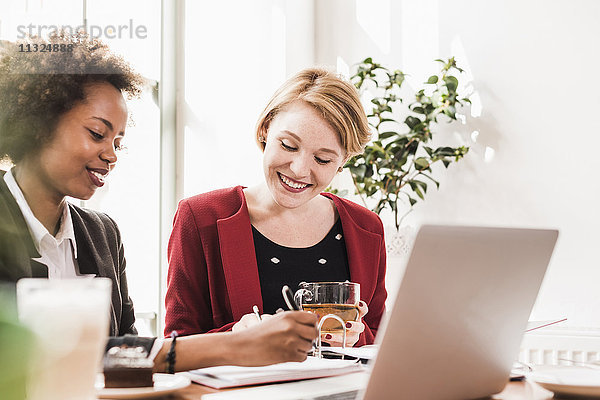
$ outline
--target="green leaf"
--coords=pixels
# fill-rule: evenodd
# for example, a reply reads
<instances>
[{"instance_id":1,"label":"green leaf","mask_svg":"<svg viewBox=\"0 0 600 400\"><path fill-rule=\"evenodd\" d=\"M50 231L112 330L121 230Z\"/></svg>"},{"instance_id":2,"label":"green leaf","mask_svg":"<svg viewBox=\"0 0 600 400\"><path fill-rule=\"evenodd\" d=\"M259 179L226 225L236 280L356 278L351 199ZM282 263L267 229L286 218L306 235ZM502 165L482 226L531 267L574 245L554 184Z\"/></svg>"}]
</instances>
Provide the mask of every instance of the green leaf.
<instances>
[{"instance_id":1,"label":"green leaf","mask_svg":"<svg viewBox=\"0 0 600 400\"><path fill-rule=\"evenodd\" d=\"M418 134L424 135L425 133L426 123L419 120L420 122L412 127L412 131ZM427 141L425 136L421 136L422 139L424 139L424 141Z\"/></svg>"},{"instance_id":2,"label":"green leaf","mask_svg":"<svg viewBox=\"0 0 600 400\"><path fill-rule=\"evenodd\" d=\"M430 76L427 82L427 84L434 84L438 82L438 77L437 75L434 75Z\"/></svg>"},{"instance_id":3,"label":"green leaf","mask_svg":"<svg viewBox=\"0 0 600 400\"><path fill-rule=\"evenodd\" d=\"M397 132L391 131L387 131L379 133L378 138L379 140L383 140L391 137L397 135Z\"/></svg>"},{"instance_id":4,"label":"green leaf","mask_svg":"<svg viewBox=\"0 0 600 400\"><path fill-rule=\"evenodd\" d=\"M405 146L409 139L408 139L407 135L403 134L397 133L397 136L394 138L393 143L395 143L401 146Z\"/></svg>"},{"instance_id":5,"label":"green leaf","mask_svg":"<svg viewBox=\"0 0 600 400\"><path fill-rule=\"evenodd\" d=\"M405 74L402 72L398 70L396 70L393 75L390 80L392 84L396 84L400 88L405 79Z\"/></svg>"},{"instance_id":6,"label":"green leaf","mask_svg":"<svg viewBox=\"0 0 600 400\"><path fill-rule=\"evenodd\" d=\"M429 175L422 172L418 175L420 175L424 176L432 181L436 184L436 188L438 188L438 190L440 185L439 182Z\"/></svg>"},{"instance_id":7,"label":"green leaf","mask_svg":"<svg viewBox=\"0 0 600 400\"><path fill-rule=\"evenodd\" d=\"M415 159L414 164L416 169L419 170L425 170L430 167L428 166L430 165L429 160L423 157L418 157L420 158Z\"/></svg>"},{"instance_id":8,"label":"green leaf","mask_svg":"<svg viewBox=\"0 0 600 400\"><path fill-rule=\"evenodd\" d=\"M420 123L422 122L419 118L408 116L405 120L406 125L412 130L412 129Z\"/></svg>"},{"instance_id":9,"label":"green leaf","mask_svg":"<svg viewBox=\"0 0 600 400\"><path fill-rule=\"evenodd\" d=\"M404 171L404 168L403 168L408 160L408 154L397 157L395 165L395 170L402 171ZM408 166L407 169L409 168Z\"/></svg>"},{"instance_id":10,"label":"green leaf","mask_svg":"<svg viewBox=\"0 0 600 400\"><path fill-rule=\"evenodd\" d=\"M425 194L427 190L427 185L425 182L414 179L412 181L413 185L414 184L420 188Z\"/></svg>"},{"instance_id":11,"label":"green leaf","mask_svg":"<svg viewBox=\"0 0 600 400\"><path fill-rule=\"evenodd\" d=\"M370 186L367 190L367 196L372 196L377 192L378 188L377 186Z\"/></svg>"},{"instance_id":12,"label":"green leaf","mask_svg":"<svg viewBox=\"0 0 600 400\"><path fill-rule=\"evenodd\" d=\"M348 194L348 190L346 189L339 190L330 186L328 186L325 190L325 192L328 192L336 195L340 197L346 197Z\"/></svg>"},{"instance_id":13,"label":"green leaf","mask_svg":"<svg viewBox=\"0 0 600 400\"><path fill-rule=\"evenodd\" d=\"M411 154L415 154L419 146L419 142L417 141L412 141L411 143L406 146L406 150Z\"/></svg>"},{"instance_id":14,"label":"green leaf","mask_svg":"<svg viewBox=\"0 0 600 400\"><path fill-rule=\"evenodd\" d=\"M373 210L376 213L378 213L385 208L385 200L381 198Z\"/></svg>"},{"instance_id":15,"label":"green leaf","mask_svg":"<svg viewBox=\"0 0 600 400\"><path fill-rule=\"evenodd\" d=\"M377 141L374 141L371 146L374 152L378 152L385 153L385 151L381 145L381 142Z\"/></svg>"},{"instance_id":16,"label":"green leaf","mask_svg":"<svg viewBox=\"0 0 600 400\"><path fill-rule=\"evenodd\" d=\"M392 210L393 211L395 211L397 208L397 202L390 200L387 202L389 206Z\"/></svg>"},{"instance_id":17,"label":"green leaf","mask_svg":"<svg viewBox=\"0 0 600 400\"><path fill-rule=\"evenodd\" d=\"M455 109L453 106L449 106L448 108L444 110L444 114L450 118L454 120L456 120Z\"/></svg>"},{"instance_id":18,"label":"green leaf","mask_svg":"<svg viewBox=\"0 0 600 400\"><path fill-rule=\"evenodd\" d=\"M452 76L447 76L444 80L449 91L451 92L455 92L458 86L458 81L456 77Z\"/></svg>"},{"instance_id":19,"label":"green leaf","mask_svg":"<svg viewBox=\"0 0 600 400\"><path fill-rule=\"evenodd\" d=\"M449 156L453 156L456 154L456 150L454 148L448 147L440 147L436 149L435 149L433 153L435 157L442 158L440 157Z\"/></svg>"},{"instance_id":20,"label":"green leaf","mask_svg":"<svg viewBox=\"0 0 600 400\"><path fill-rule=\"evenodd\" d=\"M424 200L424 195L420 188L417 186L416 185L413 189L413 190L418 196L420 198L423 200ZM411 187L412 189L412 186Z\"/></svg>"},{"instance_id":21,"label":"green leaf","mask_svg":"<svg viewBox=\"0 0 600 400\"><path fill-rule=\"evenodd\" d=\"M352 174L361 178L364 178L367 169L366 165L362 164L361 164L357 166L350 166L349 168Z\"/></svg>"}]
</instances>

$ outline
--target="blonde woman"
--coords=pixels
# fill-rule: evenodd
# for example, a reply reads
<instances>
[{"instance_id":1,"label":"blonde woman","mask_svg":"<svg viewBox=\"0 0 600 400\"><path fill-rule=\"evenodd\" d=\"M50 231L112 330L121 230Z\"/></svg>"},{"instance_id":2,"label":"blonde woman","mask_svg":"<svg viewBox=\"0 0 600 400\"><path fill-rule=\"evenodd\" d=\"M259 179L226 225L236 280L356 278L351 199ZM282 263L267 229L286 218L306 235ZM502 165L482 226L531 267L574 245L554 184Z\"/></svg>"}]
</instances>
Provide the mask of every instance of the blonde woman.
<instances>
[{"instance_id":1,"label":"blonde woman","mask_svg":"<svg viewBox=\"0 0 600 400\"><path fill-rule=\"evenodd\" d=\"M384 311L386 258L382 223L376 214L352 202L328 193L322 193L350 157L361 152L370 136L367 120L355 88L348 82L326 69L310 68L300 72L286 82L274 95L257 122L256 139L263 152L264 183L247 189L241 186L219 190L185 199L179 204L168 249L169 267L166 301L166 332L177 330L186 334L210 332L241 328L257 323L256 317L247 313L257 304L262 313L271 314L284 305L280 288L285 284L295 289L301 281L351 281L361 283L360 321L347 323L348 333L346 345L372 344ZM342 335L327 334L322 339L332 345L341 345Z\"/></svg>"}]
</instances>

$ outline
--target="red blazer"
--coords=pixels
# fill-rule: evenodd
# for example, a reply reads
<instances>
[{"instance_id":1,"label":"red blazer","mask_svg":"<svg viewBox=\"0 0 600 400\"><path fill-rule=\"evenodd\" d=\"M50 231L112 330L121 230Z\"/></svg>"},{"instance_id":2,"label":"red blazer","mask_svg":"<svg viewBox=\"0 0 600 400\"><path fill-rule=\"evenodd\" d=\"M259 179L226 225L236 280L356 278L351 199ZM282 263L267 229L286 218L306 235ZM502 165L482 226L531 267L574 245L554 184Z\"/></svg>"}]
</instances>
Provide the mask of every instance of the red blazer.
<instances>
[{"instance_id":1,"label":"red blazer","mask_svg":"<svg viewBox=\"0 0 600 400\"><path fill-rule=\"evenodd\" d=\"M245 314L252 312L252 306L257 305L262 312L262 298L250 220L242 186L238 186L198 195L182 200L179 204L168 246L169 269L167 279L165 336L174 330L183 335L228 330ZM351 281L360 283L361 299L369 306L369 311L362 321L367 325L356 346L373 343L382 316L385 310L386 291L385 286L386 256L382 222L376 214L352 202L328 193L322 193L335 203L342 225L348 258Z\"/></svg>"}]
</instances>

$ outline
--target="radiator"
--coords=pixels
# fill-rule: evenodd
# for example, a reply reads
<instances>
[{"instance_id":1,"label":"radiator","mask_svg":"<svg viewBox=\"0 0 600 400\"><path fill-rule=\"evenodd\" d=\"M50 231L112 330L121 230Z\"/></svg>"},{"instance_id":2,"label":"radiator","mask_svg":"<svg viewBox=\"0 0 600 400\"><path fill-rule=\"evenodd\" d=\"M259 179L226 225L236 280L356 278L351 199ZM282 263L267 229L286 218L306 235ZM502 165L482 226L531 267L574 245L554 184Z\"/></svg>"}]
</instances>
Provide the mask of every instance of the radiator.
<instances>
[{"instance_id":1,"label":"radiator","mask_svg":"<svg viewBox=\"0 0 600 400\"><path fill-rule=\"evenodd\" d=\"M557 327L551 329L547 328L543 328L538 331L525 334L521 346L519 356L519 361L532 365L573 365L573 362L564 360L571 360L581 362L587 362L600 361L600 329L596 328L589 328Z\"/></svg>"}]
</instances>

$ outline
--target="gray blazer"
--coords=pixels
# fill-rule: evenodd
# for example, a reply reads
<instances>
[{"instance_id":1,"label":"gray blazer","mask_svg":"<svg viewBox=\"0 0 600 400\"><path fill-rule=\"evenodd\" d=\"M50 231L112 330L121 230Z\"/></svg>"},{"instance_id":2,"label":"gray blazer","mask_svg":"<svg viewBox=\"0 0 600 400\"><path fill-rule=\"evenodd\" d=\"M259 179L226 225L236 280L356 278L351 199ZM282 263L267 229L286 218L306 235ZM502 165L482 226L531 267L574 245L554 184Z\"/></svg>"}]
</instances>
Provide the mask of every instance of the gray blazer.
<instances>
[{"instance_id":1,"label":"gray blazer","mask_svg":"<svg viewBox=\"0 0 600 400\"><path fill-rule=\"evenodd\" d=\"M126 264L119 230L115 222L104 213L82 208L69 204L77 246L77 263L80 273L110 278L113 284L112 289L110 327L109 336L121 336L125 334L136 334L133 304L129 296L125 270ZM3 178L5 172L0 171L0 280L14 282L23 277L47 277L47 266L31 259L40 257L19 207L9 190Z\"/></svg>"}]
</instances>

